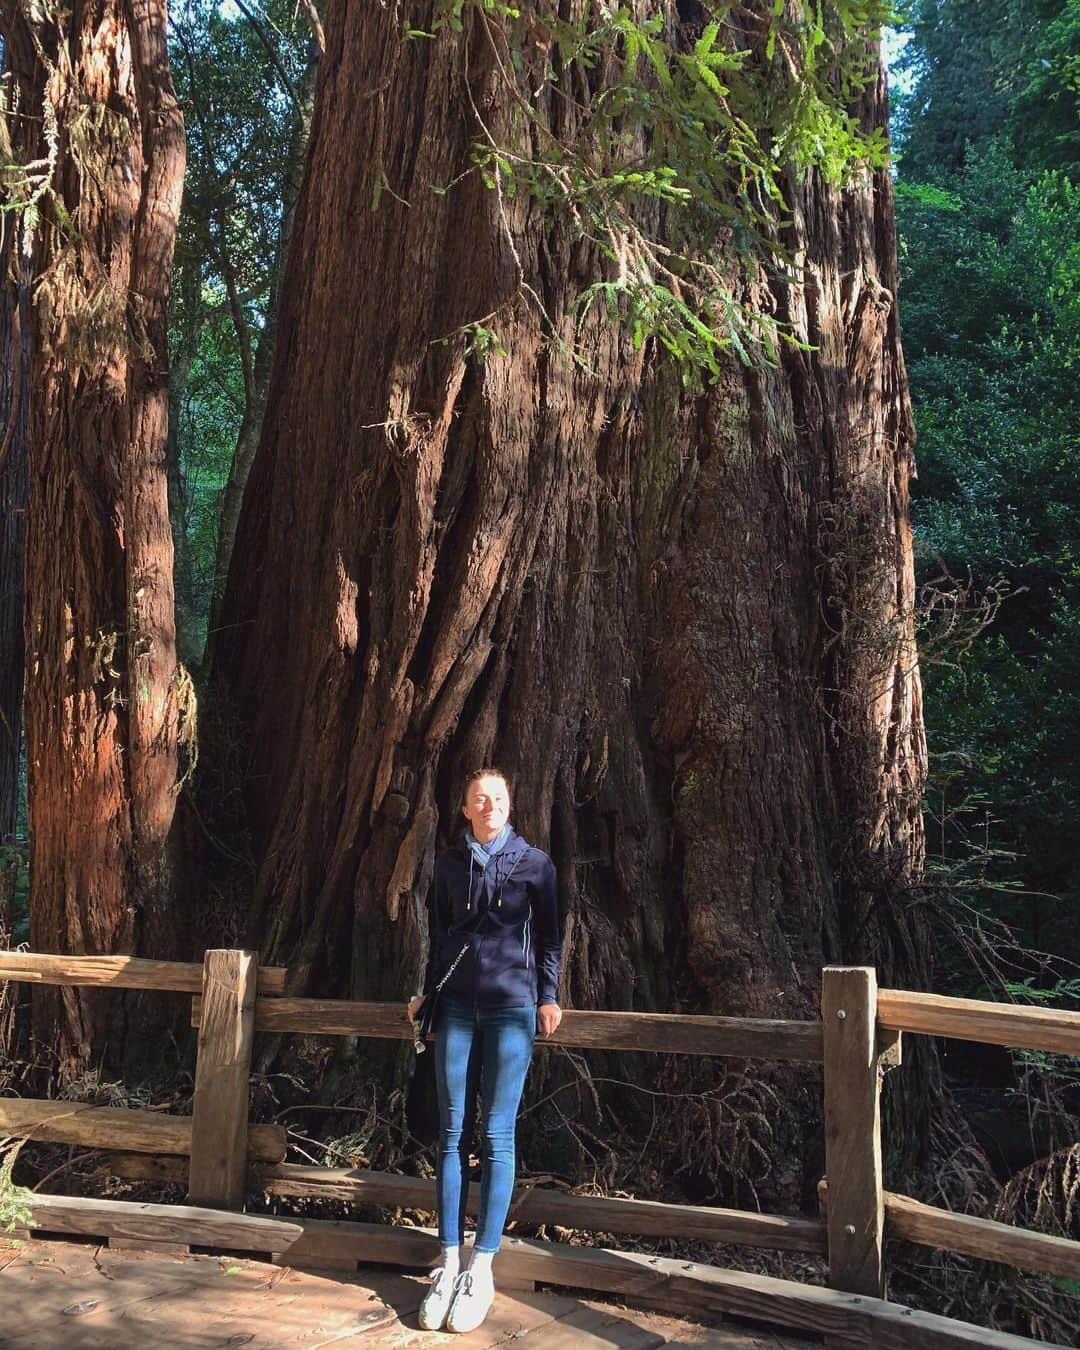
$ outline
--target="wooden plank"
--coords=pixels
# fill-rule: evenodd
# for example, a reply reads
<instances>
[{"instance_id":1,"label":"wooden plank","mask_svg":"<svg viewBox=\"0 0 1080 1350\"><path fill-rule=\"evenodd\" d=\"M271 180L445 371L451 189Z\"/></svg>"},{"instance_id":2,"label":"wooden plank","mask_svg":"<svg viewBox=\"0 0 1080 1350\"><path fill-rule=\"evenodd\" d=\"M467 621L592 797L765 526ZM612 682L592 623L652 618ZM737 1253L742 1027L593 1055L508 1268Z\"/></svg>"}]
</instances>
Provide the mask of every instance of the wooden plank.
<instances>
[{"instance_id":1,"label":"wooden plank","mask_svg":"<svg viewBox=\"0 0 1080 1350\"><path fill-rule=\"evenodd\" d=\"M81 1350L117 1350L121 1347L183 1347L187 1350L218 1350L225 1346L273 1348L304 1346L386 1346L410 1337L397 1322L395 1307L372 1295L370 1284L283 1271L241 1258L190 1257L181 1262L60 1242L36 1245L35 1260L51 1254L51 1263L33 1265L20 1261L0 1272L0 1291L5 1296L1 1341L6 1350L76 1347Z\"/></svg>"},{"instance_id":2,"label":"wooden plank","mask_svg":"<svg viewBox=\"0 0 1080 1350\"><path fill-rule=\"evenodd\" d=\"M497 1258L496 1279L510 1274L565 1286L650 1299L661 1305L669 1296L679 1306L692 1305L700 1315L732 1314L745 1319L845 1337L856 1345L885 1350L1031 1350L1036 1342L858 1295L741 1272L648 1255L507 1238ZM321 1230L323 1243L335 1241L357 1259L417 1267L425 1264L438 1249L434 1235L381 1225L339 1224L305 1221L304 1230ZM176 1310L195 1307L203 1316L209 1291L195 1288L200 1271L189 1269L201 1259L194 1257L176 1267L186 1280L175 1284ZM276 1289L268 1290L265 1276L252 1275L250 1293L258 1296L271 1319L277 1316ZM333 1296L357 1288L349 1282L320 1281L317 1307ZM255 1272L259 1267L240 1261L238 1274L227 1282L229 1300L237 1301L247 1272ZM213 1214L218 1223L238 1224L243 1216ZM119 1275L118 1264L125 1257L109 1257L109 1273ZM241 1243L224 1244L234 1249L250 1246L247 1234ZM11 1271L11 1267L0 1273L0 1292ZM113 1207L122 1202L97 1201L98 1205ZM201 1269L210 1270L218 1263L209 1261ZM119 1295L119 1282L108 1287ZM161 1325L176 1327L176 1318Z\"/></svg>"},{"instance_id":3,"label":"wooden plank","mask_svg":"<svg viewBox=\"0 0 1080 1350\"><path fill-rule=\"evenodd\" d=\"M641 1327L623 1316L616 1309L581 1306L544 1328L542 1336L533 1336L539 1350L542 1344L543 1350L657 1350L665 1344L665 1338L653 1330Z\"/></svg>"},{"instance_id":4,"label":"wooden plank","mask_svg":"<svg viewBox=\"0 0 1080 1350\"><path fill-rule=\"evenodd\" d=\"M328 1279L308 1273L278 1270L241 1258L226 1262L199 1255L181 1263L127 1256L87 1247L54 1243L37 1245L63 1272L19 1262L0 1274L5 1309L0 1340L6 1349L78 1346L80 1350L114 1350L128 1346L206 1348L239 1345L254 1347L342 1346L396 1349L451 1340L418 1332L414 1315L427 1284L396 1272L368 1270L357 1280ZM515 1345L527 1335L580 1308L577 1300L551 1293L509 1296L501 1289L481 1330L459 1340L463 1350L488 1350ZM77 1316L63 1315L64 1306L81 1305ZM43 1289L55 1292L51 1302L41 1297Z\"/></svg>"},{"instance_id":5,"label":"wooden plank","mask_svg":"<svg viewBox=\"0 0 1080 1350\"><path fill-rule=\"evenodd\" d=\"M418 1311L429 1286L425 1277L390 1266L365 1268L363 1282L384 1305L394 1308L402 1319Z\"/></svg>"},{"instance_id":6,"label":"wooden plank","mask_svg":"<svg viewBox=\"0 0 1080 1350\"><path fill-rule=\"evenodd\" d=\"M882 989L878 993L878 1020L886 1028L1018 1048L1034 1049L1080 1056L1080 1012L1032 1007L949 997L917 992Z\"/></svg>"},{"instance_id":7,"label":"wooden plank","mask_svg":"<svg viewBox=\"0 0 1080 1350\"><path fill-rule=\"evenodd\" d=\"M537 1287L535 1280L510 1277L505 1275L500 1279L499 1292L503 1294L512 1293L534 1293Z\"/></svg>"},{"instance_id":8,"label":"wooden plank","mask_svg":"<svg viewBox=\"0 0 1080 1350\"><path fill-rule=\"evenodd\" d=\"M987 1350L1029 1350L1036 1342L936 1316L864 1296L752 1274L635 1253L573 1247L510 1238L504 1239L508 1268L524 1271L545 1282L625 1294L652 1293L660 1303L666 1294L675 1293L683 1307L692 1298L699 1314L725 1314L842 1337L877 1350L953 1350L957 1347L983 1347Z\"/></svg>"},{"instance_id":9,"label":"wooden plank","mask_svg":"<svg viewBox=\"0 0 1080 1350\"><path fill-rule=\"evenodd\" d=\"M255 1215L237 1215L200 1207L153 1204L81 1197L40 1195L35 1193L27 1202L34 1227L45 1232L77 1234L96 1237L141 1239L153 1242L172 1242L231 1249L269 1252L279 1250L300 1238L303 1230L299 1222Z\"/></svg>"},{"instance_id":10,"label":"wooden plank","mask_svg":"<svg viewBox=\"0 0 1080 1350\"><path fill-rule=\"evenodd\" d=\"M144 1110L92 1106L82 1103L11 1098L0 1098L0 1135L46 1142L66 1143L92 1148L155 1154L191 1154L192 1118ZM248 1128L248 1157L263 1162L278 1162L286 1156L286 1134L282 1127L271 1124L255 1124Z\"/></svg>"},{"instance_id":11,"label":"wooden plank","mask_svg":"<svg viewBox=\"0 0 1080 1350\"><path fill-rule=\"evenodd\" d=\"M655 1236L674 1236L771 1249L826 1253L826 1227L822 1221L728 1209L621 1198L577 1196L543 1187L521 1188L511 1207L513 1218L529 1224L552 1223L585 1230ZM284 1163L249 1167L248 1188L273 1196L297 1196L429 1211L435 1210L434 1181L362 1169L336 1169ZM109 1162L115 1175L131 1180L186 1181L185 1160L116 1155ZM474 1185L469 1192L468 1213L476 1215L480 1189Z\"/></svg>"},{"instance_id":12,"label":"wooden plank","mask_svg":"<svg viewBox=\"0 0 1080 1350\"><path fill-rule=\"evenodd\" d=\"M692 1304L701 1315L724 1314L846 1338L875 1350L956 1350L978 1346L985 1350L1028 1350L1041 1343L922 1312L866 1296L764 1276L639 1253L580 1247L507 1237L495 1259L496 1277L531 1278L544 1283L649 1298L661 1306L668 1295L677 1308ZM303 1266L289 1258L315 1246L354 1255L358 1261L424 1267L438 1255L437 1238L426 1231L382 1225L304 1220L304 1235L274 1259L284 1264Z\"/></svg>"},{"instance_id":13,"label":"wooden plank","mask_svg":"<svg viewBox=\"0 0 1080 1350\"><path fill-rule=\"evenodd\" d=\"M649 1307L647 1301L636 1298L631 1302L623 1298L616 1301L581 1300L581 1306L592 1307L608 1312L617 1311L620 1318L663 1335L664 1343L680 1350L753 1350L815 1350L820 1342L797 1333L747 1325L739 1326L727 1319L712 1317L705 1322L695 1315L697 1310L692 1308L687 1315L666 1309L658 1310Z\"/></svg>"},{"instance_id":14,"label":"wooden plank","mask_svg":"<svg viewBox=\"0 0 1080 1350\"><path fill-rule=\"evenodd\" d=\"M170 1257L185 1257L190 1255L190 1244L145 1238L118 1237L114 1235L108 1238L109 1250L154 1252L157 1256Z\"/></svg>"},{"instance_id":15,"label":"wooden plank","mask_svg":"<svg viewBox=\"0 0 1080 1350\"><path fill-rule=\"evenodd\" d=\"M347 1254L343 1255L330 1249L329 1244L323 1247L300 1246L286 1257L271 1252L271 1259L274 1265L292 1268L301 1268L306 1271L323 1272L339 1272L356 1276L359 1264L358 1258Z\"/></svg>"},{"instance_id":16,"label":"wooden plank","mask_svg":"<svg viewBox=\"0 0 1080 1350\"><path fill-rule=\"evenodd\" d=\"M567 1010L557 1033L536 1043L539 1049L548 1044L582 1048L820 1062L823 1054L820 1023L768 1019L632 1012L600 1012ZM412 1040L412 1029L402 1004L284 997L256 1001L256 1030L261 1032L356 1036ZM199 1027L202 1014L201 999L195 998L192 1007L192 1027Z\"/></svg>"},{"instance_id":17,"label":"wooden plank","mask_svg":"<svg viewBox=\"0 0 1080 1350\"><path fill-rule=\"evenodd\" d=\"M823 971L822 1016L824 1039L825 1138L829 1204L827 1218L830 1283L834 1289L880 1298L884 1292L883 1243L884 1216L879 1099L880 1078L876 1033L876 977L873 967L829 967Z\"/></svg>"},{"instance_id":18,"label":"wooden plank","mask_svg":"<svg viewBox=\"0 0 1080 1350\"><path fill-rule=\"evenodd\" d=\"M1017 1228L989 1219L946 1211L898 1194L885 1192L886 1219L889 1234L917 1243L986 1260L1073 1279L1080 1279L1080 1242Z\"/></svg>"},{"instance_id":19,"label":"wooden plank","mask_svg":"<svg viewBox=\"0 0 1080 1350\"><path fill-rule=\"evenodd\" d=\"M0 981L6 980L47 985L86 986L105 986L199 994L202 988L202 965L195 963L160 961L129 956L81 955L62 955L0 950ZM258 974L258 993L265 997L285 994L287 970L281 967L260 967Z\"/></svg>"},{"instance_id":20,"label":"wooden plank","mask_svg":"<svg viewBox=\"0 0 1080 1350\"><path fill-rule=\"evenodd\" d=\"M496 1347L515 1346L522 1340L540 1350L546 1350L548 1334L558 1328L561 1319L581 1309L582 1305L575 1299L548 1291L511 1290L504 1275L499 1277L495 1302L480 1329L454 1341L471 1350L492 1350Z\"/></svg>"},{"instance_id":21,"label":"wooden plank","mask_svg":"<svg viewBox=\"0 0 1080 1350\"><path fill-rule=\"evenodd\" d=\"M203 970L203 1020L199 1028L192 1119L192 1138L189 1171L189 1198L191 1203L238 1210L243 1207L247 1153L250 1067L254 1035L257 957L253 951L207 950Z\"/></svg>"},{"instance_id":22,"label":"wooden plank","mask_svg":"<svg viewBox=\"0 0 1080 1350\"><path fill-rule=\"evenodd\" d=\"M132 1278L125 1278L126 1272L118 1271L119 1278L104 1278L94 1260L121 1268L130 1258L78 1243L29 1242L15 1261L0 1270L0 1293L3 1297L3 1318L0 1342L5 1348L18 1346L83 1349L88 1323L101 1320L109 1322L116 1347L116 1323L126 1308L164 1291L184 1288L185 1264L155 1260L152 1273L144 1267Z\"/></svg>"},{"instance_id":23,"label":"wooden plank","mask_svg":"<svg viewBox=\"0 0 1080 1350\"><path fill-rule=\"evenodd\" d=\"M302 1220L300 1234L273 1250L275 1264L305 1268L308 1262L330 1256L348 1260L402 1265L419 1269L433 1266L439 1258L440 1248L435 1232L424 1229L362 1223L346 1220L309 1220ZM389 1245L383 1246L379 1239L389 1239Z\"/></svg>"}]
</instances>

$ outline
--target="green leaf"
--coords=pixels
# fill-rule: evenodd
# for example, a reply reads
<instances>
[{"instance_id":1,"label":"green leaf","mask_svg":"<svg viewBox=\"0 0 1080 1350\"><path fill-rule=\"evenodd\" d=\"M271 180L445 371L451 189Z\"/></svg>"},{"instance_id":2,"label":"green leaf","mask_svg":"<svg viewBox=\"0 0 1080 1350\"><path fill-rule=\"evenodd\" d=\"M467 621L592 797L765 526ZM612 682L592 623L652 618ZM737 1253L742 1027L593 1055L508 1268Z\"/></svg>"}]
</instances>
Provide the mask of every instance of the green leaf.
<instances>
[{"instance_id":1,"label":"green leaf","mask_svg":"<svg viewBox=\"0 0 1080 1350\"><path fill-rule=\"evenodd\" d=\"M706 26L694 47L694 55L700 60L710 55L720 30L720 21L712 21Z\"/></svg>"}]
</instances>

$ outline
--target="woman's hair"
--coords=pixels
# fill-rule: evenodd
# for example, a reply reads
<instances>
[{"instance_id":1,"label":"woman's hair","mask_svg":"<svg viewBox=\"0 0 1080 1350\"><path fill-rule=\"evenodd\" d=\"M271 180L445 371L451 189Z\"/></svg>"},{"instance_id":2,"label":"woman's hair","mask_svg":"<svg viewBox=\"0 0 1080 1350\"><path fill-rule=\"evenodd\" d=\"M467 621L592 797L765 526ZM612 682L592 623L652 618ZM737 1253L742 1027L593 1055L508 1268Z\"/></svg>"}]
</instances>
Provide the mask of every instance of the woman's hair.
<instances>
[{"instance_id":1,"label":"woman's hair","mask_svg":"<svg viewBox=\"0 0 1080 1350\"><path fill-rule=\"evenodd\" d=\"M473 782L484 777L494 777L502 780L507 789L508 796L510 793L510 782L505 773L497 767L488 766L475 769L467 773L463 778L461 788L461 805L466 805L468 791Z\"/></svg>"}]
</instances>

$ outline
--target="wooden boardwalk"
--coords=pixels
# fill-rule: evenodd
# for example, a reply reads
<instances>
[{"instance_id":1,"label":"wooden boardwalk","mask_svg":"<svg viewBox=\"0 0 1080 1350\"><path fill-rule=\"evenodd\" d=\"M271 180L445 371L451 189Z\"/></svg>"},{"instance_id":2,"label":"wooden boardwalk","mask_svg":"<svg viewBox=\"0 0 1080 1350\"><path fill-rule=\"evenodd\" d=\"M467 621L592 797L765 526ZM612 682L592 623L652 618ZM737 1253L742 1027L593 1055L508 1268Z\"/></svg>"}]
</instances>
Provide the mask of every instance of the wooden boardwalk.
<instances>
[{"instance_id":1,"label":"wooden boardwalk","mask_svg":"<svg viewBox=\"0 0 1080 1350\"><path fill-rule=\"evenodd\" d=\"M366 1346L371 1350L442 1345L474 1350L522 1346L524 1350L649 1350L662 1346L724 1350L809 1350L815 1341L785 1334L705 1323L544 1291L500 1293L485 1326L466 1337L420 1331L415 1317L425 1285L421 1278L376 1268L362 1269L357 1276L315 1274L244 1259L207 1255L173 1256L69 1242L31 1242L0 1248L0 1348L15 1350L144 1350L210 1350L221 1346L273 1350L282 1347Z\"/></svg>"}]
</instances>

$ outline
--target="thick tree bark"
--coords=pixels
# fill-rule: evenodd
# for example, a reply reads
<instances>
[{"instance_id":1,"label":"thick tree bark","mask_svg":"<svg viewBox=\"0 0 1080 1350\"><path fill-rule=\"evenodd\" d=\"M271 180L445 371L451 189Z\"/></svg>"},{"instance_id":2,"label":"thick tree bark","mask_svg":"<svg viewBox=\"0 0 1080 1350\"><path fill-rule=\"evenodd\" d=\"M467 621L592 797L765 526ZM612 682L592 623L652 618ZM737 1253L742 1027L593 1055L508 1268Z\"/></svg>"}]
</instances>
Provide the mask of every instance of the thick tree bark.
<instances>
[{"instance_id":1,"label":"thick tree bark","mask_svg":"<svg viewBox=\"0 0 1080 1350\"><path fill-rule=\"evenodd\" d=\"M166 843L174 810L184 682L175 654L171 543L166 488L167 375L165 314L184 163L183 128L167 65L164 0L94 0L65 13L20 0L5 0L0 13L25 100L43 119L42 159L54 133L57 149L36 239L27 550L27 681L26 720L31 867L30 938L36 950L132 952L143 935L157 955L168 941ZM35 1001L36 1026L69 1072L103 1047L102 1005L75 990Z\"/></svg>"},{"instance_id":2,"label":"thick tree bark","mask_svg":"<svg viewBox=\"0 0 1080 1350\"><path fill-rule=\"evenodd\" d=\"M778 312L813 350L786 349L779 366L729 364L708 394L692 396L650 343L640 351L594 307L579 333L574 301L609 265L522 194L504 200L469 171L479 108L497 140L512 137L513 104L477 21L427 40L404 39L400 15L373 5L330 7L312 143L285 286L271 399L247 489L219 637L219 693L245 720L250 751L246 792L259 873L249 925L266 958L294 965L299 986L382 999L410 993L421 970L433 849L458 829L455 794L461 770L495 761L513 778L515 825L556 857L565 917L564 999L579 1006L669 1008L793 1017L813 1014L824 960L873 960L896 979L921 969L925 952L900 900L921 866L924 751L912 623L912 559L907 517L912 434L896 316L891 189L887 172L865 173L842 191L810 172L789 181L794 280L730 261L735 286L750 304ZM574 102L548 90L536 104L564 140L573 140ZM498 332L507 354L470 359L463 327L480 322ZM866 91L860 113L869 127L885 118L884 83ZM570 363L552 337L586 355Z\"/></svg>"}]
</instances>

